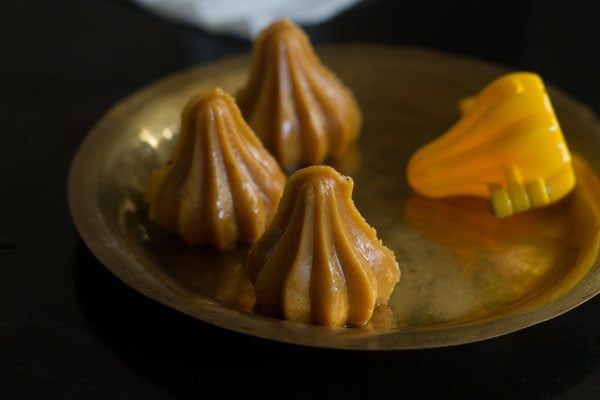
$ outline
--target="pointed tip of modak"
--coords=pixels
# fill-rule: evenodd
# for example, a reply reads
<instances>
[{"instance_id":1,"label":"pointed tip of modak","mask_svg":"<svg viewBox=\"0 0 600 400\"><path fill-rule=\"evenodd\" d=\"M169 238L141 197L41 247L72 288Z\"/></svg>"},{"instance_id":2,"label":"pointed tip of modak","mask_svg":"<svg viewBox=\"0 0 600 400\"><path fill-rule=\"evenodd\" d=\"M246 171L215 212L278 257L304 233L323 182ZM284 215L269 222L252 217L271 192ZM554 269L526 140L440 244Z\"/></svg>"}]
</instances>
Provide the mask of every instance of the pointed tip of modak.
<instances>
[{"instance_id":1,"label":"pointed tip of modak","mask_svg":"<svg viewBox=\"0 0 600 400\"><path fill-rule=\"evenodd\" d=\"M286 35L284 34L289 34L301 36L305 37L305 34L301 27L295 23L288 17L284 17L276 21L269 25L265 28L259 33L259 37L265 38L269 37L282 37Z\"/></svg>"},{"instance_id":2,"label":"pointed tip of modak","mask_svg":"<svg viewBox=\"0 0 600 400\"><path fill-rule=\"evenodd\" d=\"M265 30L274 29L280 29L293 28L297 29L299 28L297 24L293 22L290 18L286 16L276 20L269 25L265 29Z\"/></svg>"},{"instance_id":3,"label":"pointed tip of modak","mask_svg":"<svg viewBox=\"0 0 600 400\"><path fill-rule=\"evenodd\" d=\"M235 102L235 98L225 91L220 87L215 87L209 91L204 93L197 96L200 102L204 102L205 103L210 102L216 100L225 100L229 102Z\"/></svg>"},{"instance_id":4,"label":"pointed tip of modak","mask_svg":"<svg viewBox=\"0 0 600 400\"><path fill-rule=\"evenodd\" d=\"M331 180L340 185L353 187L353 181L351 177L342 175L335 169L326 165L313 165L298 170L291 175L289 179L289 185L300 184L300 183L327 180Z\"/></svg>"},{"instance_id":5,"label":"pointed tip of modak","mask_svg":"<svg viewBox=\"0 0 600 400\"><path fill-rule=\"evenodd\" d=\"M224 91L221 87L217 86L207 93L206 97L221 97L225 96L232 97Z\"/></svg>"},{"instance_id":6,"label":"pointed tip of modak","mask_svg":"<svg viewBox=\"0 0 600 400\"><path fill-rule=\"evenodd\" d=\"M195 95L189 99L184 110L184 114L194 109L199 106L208 106L212 104L217 103L221 101L231 106L235 105L237 109L237 103L234 97L232 96L220 87L216 87L208 91L203 91Z\"/></svg>"}]
</instances>

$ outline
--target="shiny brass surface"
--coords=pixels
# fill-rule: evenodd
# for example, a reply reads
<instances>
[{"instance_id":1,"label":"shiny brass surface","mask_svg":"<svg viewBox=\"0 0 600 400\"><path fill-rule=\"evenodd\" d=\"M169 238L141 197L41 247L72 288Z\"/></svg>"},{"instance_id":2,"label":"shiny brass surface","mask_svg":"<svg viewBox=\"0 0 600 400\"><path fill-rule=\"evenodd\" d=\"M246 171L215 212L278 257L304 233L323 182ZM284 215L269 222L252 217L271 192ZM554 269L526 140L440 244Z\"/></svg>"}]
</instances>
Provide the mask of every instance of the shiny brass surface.
<instances>
[{"instance_id":1,"label":"shiny brass surface","mask_svg":"<svg viewBox=\"0 0 600 400\"><path fill-rule=\"evenodd\" d=\"M253 313L254 293L244 269L247 246L223 254L205 247L189 247L148 222L142 196L151 170L165 162L175 142L182 107L192 95L219 86L232 94L244 83L249 65L249 56L228 59L185 71L164 79L128 97L109 111L87 136L73 161L69 181L69 200L73 218L85 243L104 265L120 279L148 297L191 316L225 328L278 341L322 347L379 350L437 347L477 341L512 332L557 316L573 308L600 292L600 185L597 175L600 170L600 125L594 115L580 103L550 87L550 95L570 147L578 157L575 164L578 183L572 195L553 206L502 219L491 217L483 200L464 198L432 200L411 193L405 178L406 163L413 151L448 128L458 117L457 101L506 71L492 64L429 51L379 46L358 45L320 48L321 59L353 90L363 111L364 125L358 142L345 157L329 162L341 172L352 176L355 182L354 199L357 207L385 244L395 252L403 275L387 306L378 308L369 324L364 328L332 329L272 319Z\"/></svg>"}]
</instances>

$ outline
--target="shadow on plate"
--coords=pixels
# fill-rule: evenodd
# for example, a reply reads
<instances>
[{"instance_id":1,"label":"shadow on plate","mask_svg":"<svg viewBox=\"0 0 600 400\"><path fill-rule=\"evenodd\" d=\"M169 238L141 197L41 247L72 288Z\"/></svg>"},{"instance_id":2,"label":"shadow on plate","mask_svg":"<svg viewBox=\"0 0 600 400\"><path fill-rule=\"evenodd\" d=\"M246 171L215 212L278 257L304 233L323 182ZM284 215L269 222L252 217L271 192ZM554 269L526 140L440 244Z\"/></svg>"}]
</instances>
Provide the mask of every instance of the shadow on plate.
<instances>
[{"instance_id":1,"label":"shadow on plate","mask_svg":"<svg viewBox=\"0 0 600 400\"><path fill-rule=\"evenodd\" d=\"M268 395L272 397L303 397L317 393L325 397L352 392L360 397L374 397L385 394L417 393L424 398L549 398L568 391L600 368L600 326L597 322L597 311L600 306L600 298L593 299L568 313L552 320L512 334L478 343L430 350L380 352L342 351L303 347L269 341L228 331L189 317L142 296L113 276L99 263L81 242L75 256L74 275L77 294L86 320L102 344L146 380L179 398L198 398L229 397L243 391L254 396Z\"/></svg>"}]
</instances>

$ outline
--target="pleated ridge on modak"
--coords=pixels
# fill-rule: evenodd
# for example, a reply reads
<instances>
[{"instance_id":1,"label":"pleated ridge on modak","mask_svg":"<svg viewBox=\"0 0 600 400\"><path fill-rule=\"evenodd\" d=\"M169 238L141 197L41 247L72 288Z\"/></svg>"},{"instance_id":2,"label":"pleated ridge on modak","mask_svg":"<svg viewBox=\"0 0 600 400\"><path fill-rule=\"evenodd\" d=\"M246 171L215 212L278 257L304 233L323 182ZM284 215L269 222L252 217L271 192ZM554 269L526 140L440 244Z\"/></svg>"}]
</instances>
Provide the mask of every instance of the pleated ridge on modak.
<instances>
[{"instance_id":1,"label":"pleated ridge on modak","mask_svg":"<svg viewBox=\"0 0 600 400\"><path fill-rule=\"evenodd\" d=\"M331 167L320 165L300 169L290 177L275 217L263 235L250 250L247 263L249 278L254 283L259 313L295 321L332 327L349 326L362 326L369 321L377 305L386 303L400 277L400 270L393 252L382 244L375 231L365 220L356 208L352 199L353 182L351 178L343 176Z\"/></svg>"},{"instance_id":2,"label":"pleated ridge on modak","mask_svg":"<svg viewBox=\"0 0 600 400\"><path fill-rule=\"evenodd\" d=\"M150 218L167 230L180 234L186 243L192 245L208 243L221 250L231 248L237 242L252 243L259 238L274 215L283 191L286 178L276 161L263 146L261 142L244 120L233 98L220 89L216 89L207 94L196 96L189 101L182 112L180 134L170 161L152 174L146 193Z\"/></svg>"},{"instance_id":3,"label":"pleated ridge on modak","mask_svg":"<svg viewBox=\"0 0 600 400\"><path fill-rule=\"evenodd\" d=\"M303 30L286 18L273 24L260 33L254 43L251 69L246 86L235 96L246 119L266 146L285 169L320 163L328 157L341 155L358 135L361 124L361 114L357 103L351 91L329 70L320 62Z\"/></svg>"}]
</instances>

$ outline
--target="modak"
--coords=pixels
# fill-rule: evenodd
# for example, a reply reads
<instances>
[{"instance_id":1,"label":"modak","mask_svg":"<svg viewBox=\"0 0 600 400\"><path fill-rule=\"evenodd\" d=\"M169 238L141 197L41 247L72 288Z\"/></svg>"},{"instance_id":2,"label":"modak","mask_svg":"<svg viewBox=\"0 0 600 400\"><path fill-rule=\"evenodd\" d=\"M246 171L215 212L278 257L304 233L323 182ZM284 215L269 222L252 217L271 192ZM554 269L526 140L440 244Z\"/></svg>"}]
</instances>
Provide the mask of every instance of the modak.
<instances>
[{"instance_id":1,"label":"modak","mask_svg":"<svg viewBox=\"0 0 600 400\"><path fill-rule=\"evenodd\" d=\"M285 185L285 176L276 161L268 152L244 120L233 98L220 89L216 89L207 94L194 97L187 104L182 113L180 135L170 161L152 174L146 193L150 218L171 232L179 233L185 242L191 245L208 243L221 250L229 249L237 242L251 243L259 238L274 215Z\"/></svg>"},{"instance_id":2,"label":"modak","mask_svg":"<svg viewBox=\"0 0 600 400\"><path fill-rule=\"evenodd\" d=\"M355 140L358 135L361 124L361 113L351 91L344 86L338 78L321 63L313 50L306 34L297 26L286 18L273 24L260 33L254 43L251 69L246 86L235 96L246 119L266 146L285 169L320 163L328 157L335 157L343 153L351 142Z\"/></svg>"},{"instance_id":3,"label":"modak","mask_svg":"<svg viewBox=\"0 0 600 400\"><path fill-rule=\"evenodd\" d=\"M377 305L386 303L400 277L399 266L392 251L385 247L377 237L376 231L368 225L355 206L352 199L353 182L351 178L343 176L331 167L319 165L305 168L296 172L290 177L276 215L262 237L254 244L249 253L247 264L250 279L254 283L259 312L269 315L290 320L333 327L347 326L362 326L369 321Z\"/></svg>"}]
</instances>

